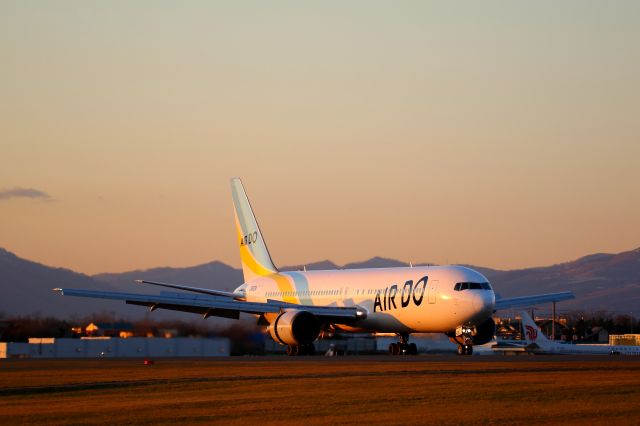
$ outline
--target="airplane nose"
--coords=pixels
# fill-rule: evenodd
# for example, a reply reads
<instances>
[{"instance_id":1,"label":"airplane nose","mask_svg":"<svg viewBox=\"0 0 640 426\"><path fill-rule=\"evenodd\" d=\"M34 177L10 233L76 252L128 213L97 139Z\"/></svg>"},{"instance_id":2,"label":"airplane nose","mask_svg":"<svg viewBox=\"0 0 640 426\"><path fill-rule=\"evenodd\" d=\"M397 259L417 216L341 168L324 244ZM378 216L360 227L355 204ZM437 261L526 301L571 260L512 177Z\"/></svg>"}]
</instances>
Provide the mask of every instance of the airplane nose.
<instances>
[{"instance_id":1,"label":"airplane nose","mask_svg":"<svg viewBox=\"0 0 640 426\"><path fill-rule=\"evenodd\" d=\"M495 302L495 297L492 291L483 291L475 294L474 295L472 303L475 310L479 312L486 312L493 311L493 307Z\"/></svg>"}]
</instances>

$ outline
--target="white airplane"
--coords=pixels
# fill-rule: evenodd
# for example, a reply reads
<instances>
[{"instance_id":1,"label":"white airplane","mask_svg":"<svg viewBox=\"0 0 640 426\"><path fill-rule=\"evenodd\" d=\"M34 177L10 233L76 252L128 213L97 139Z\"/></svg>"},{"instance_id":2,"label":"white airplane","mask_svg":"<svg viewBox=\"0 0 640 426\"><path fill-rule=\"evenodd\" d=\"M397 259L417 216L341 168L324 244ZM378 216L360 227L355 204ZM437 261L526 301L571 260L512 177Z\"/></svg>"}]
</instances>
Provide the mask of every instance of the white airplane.
<instances>
[{"instance_id":1,"label":"white airplane","mask_svg":"<svg viewBox=\"0 0 640 426\"><path fill-rule=\"evenodd\" d=\"M607 344L574 344L557 342L549 340L528 314L524 311L520 313L522 320L524 334L527 344L526 348L528 352L543 354L607 354L640 355L640 346L609 345Z\"/></svg>"},{"instance_id":2,"label":"white airplane","mask_svg":"<svg viewBox=\"0 0 640 426\"><path fill-rule=\"evenodd\" d=\"M215 316L238 319L241 312L256 315L259 325L268 325L268 331L275 341L287 346L287 355L313 354L315 350L313 342L326 332L336 331L393 333L399 336L399 342L389 345L390 354L417 354L416 344L409 343L410 333L445 333L458 347L459 354L471 354L473 346L488 342L493 338L495 326L491 315L497 310L574 298L571 292L556 293L497 300L493 290L486 277L474 270L461 266L405 267L370 269L280 272L274 265L240 179L235 177L231 182L237 234L245 283L231 292L141 280L137 282L186 291L190 293L161 293L157 295L108 292L76 289L53 289L64 295L122 300L129 304L148 306L150 310L165 309L198 313L204 317Z\"/></svg>"},{"instance_id":3,"label":"white airplane","mask_svg":"<svg viewBox=\"0 0 640 426\"><path fill-rule=\"evenodd\" d=\"M477 346L474 350L474 354L483 355L495 354L512 355L516 355L530 352L529 351L524 342L511 340L499 340L495 339L487 343Z\"/></svg>"}]
</instances>

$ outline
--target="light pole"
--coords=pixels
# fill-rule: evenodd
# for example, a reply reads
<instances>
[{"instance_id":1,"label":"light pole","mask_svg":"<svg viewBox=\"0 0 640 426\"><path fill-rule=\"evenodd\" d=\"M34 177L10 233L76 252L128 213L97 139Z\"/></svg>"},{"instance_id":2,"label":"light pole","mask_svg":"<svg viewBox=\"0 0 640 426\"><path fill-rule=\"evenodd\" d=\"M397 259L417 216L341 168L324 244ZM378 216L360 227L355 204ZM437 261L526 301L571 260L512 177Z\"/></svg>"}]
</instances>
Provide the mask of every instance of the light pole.
<instances>
[{"instance_id":1,"label":"light pole","mask_svg":"<svg viewBox=\"0 0 640 426\"><path fill-rule=\"evenodd\" d=\"M556 301L553 301L552 320L552 331L551 340L555 340L555 329L556 311Z\"/></svg>"}]
</instances>

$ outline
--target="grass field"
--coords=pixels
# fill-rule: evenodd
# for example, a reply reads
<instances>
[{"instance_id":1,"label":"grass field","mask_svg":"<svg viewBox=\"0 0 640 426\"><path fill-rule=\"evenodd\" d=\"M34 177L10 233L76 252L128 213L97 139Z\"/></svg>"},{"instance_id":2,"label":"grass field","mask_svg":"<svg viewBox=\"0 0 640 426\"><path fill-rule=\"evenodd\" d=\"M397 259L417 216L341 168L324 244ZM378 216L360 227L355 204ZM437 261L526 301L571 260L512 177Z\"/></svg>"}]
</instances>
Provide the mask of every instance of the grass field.
<instances>
[{"instance_id":1,"label":"grass field","mask_svg":"<svg viewBox=\"0 0 640 426\"><path fill-rule=\"evenodd\" d=\"M257 358L229 358L222 360L156 360L156 365L144 366L141 360L18 360L0 361L0 413L5 424L249 424L482 424L640 424L640 359L631 357L490 357L424 356L405 358L375 356L334 358L313 357L294 359L283 357Z\"/></svg>"}]
</instances>

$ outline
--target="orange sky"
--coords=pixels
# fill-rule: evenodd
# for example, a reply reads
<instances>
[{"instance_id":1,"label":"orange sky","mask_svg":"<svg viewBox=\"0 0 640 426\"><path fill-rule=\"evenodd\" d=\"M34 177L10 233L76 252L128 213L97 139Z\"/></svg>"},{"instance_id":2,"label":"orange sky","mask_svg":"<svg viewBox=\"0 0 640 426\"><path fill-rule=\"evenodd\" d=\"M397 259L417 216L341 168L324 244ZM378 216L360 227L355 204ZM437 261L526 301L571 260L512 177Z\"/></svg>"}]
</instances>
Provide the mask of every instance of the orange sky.
<instances>
[{"instance_id":1,"label":"orange sky","mask_svg":"<svg viewBox=\"0 0 640 426\"><path fill-rule=\"evenodd\" d=\"M439 5L423 2L323 2L302 4L298 2L43 2L3 1L0 6L0 246L36 261L89 273L161 266L186 266L217 259L238 267L228 178L242 176L276 264L298 264L329 258L340 264L377 255L415 262L466 263L501 268L527 267L564 261L597 251L617 252L640 246L640 43L640 2L595 3L575 2L522 4L473 2ZM49 198L13 189L34 189L49 194Z\"/></svg>"}]
</instances>

